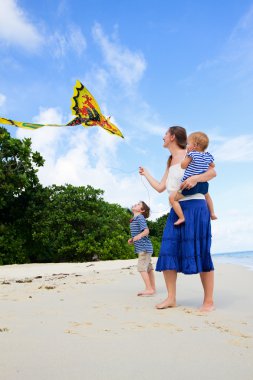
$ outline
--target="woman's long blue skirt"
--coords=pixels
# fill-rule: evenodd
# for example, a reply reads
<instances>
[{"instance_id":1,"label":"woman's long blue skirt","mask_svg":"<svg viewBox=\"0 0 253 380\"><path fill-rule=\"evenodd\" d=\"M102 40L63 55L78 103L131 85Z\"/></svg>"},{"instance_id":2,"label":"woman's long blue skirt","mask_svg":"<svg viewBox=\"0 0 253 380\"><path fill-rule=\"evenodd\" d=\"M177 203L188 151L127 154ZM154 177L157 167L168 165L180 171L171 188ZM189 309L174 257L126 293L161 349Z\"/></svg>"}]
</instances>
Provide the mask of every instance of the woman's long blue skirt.
<instances>
[{"instance_id":1,"label":"woman's long blue skirt","mask_svg":"<svg viewBox=\"0 0 253 380\"><path fill-rule=\"evenodd\" d=\"M194 274L202 272L208 272L214 270L210 252L211 242L211 229L210 214L205 200L190 200L180 202L185 218L185 223L178 226L174 226L174 223L178 218L173 209L170 211L163 234L159 256L156 267L156 271L174 270L187 274Z\"/></svg>"}]
</instances>

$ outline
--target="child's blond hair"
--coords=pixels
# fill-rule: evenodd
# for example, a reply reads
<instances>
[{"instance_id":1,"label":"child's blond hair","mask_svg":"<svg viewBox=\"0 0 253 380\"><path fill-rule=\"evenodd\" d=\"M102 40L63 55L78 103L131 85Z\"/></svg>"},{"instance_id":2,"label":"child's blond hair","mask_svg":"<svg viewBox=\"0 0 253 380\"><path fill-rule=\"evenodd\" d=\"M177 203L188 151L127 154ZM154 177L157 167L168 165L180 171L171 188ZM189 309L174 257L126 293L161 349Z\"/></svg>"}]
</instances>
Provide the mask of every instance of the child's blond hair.
<instances>
[{"instance_id":1,"label":"child's blond hair","mask_svg":"<svg viewBox=\"0 0 253 380\"><path fill-rule=\"evenodd\" d=\"M189 138L191 138L193 142L197 147L200 151L205 151L207 148L209 144L209 139L207 135L205 133L201 132L194 132L189 135Z\"/></svg>"}]
</instances>

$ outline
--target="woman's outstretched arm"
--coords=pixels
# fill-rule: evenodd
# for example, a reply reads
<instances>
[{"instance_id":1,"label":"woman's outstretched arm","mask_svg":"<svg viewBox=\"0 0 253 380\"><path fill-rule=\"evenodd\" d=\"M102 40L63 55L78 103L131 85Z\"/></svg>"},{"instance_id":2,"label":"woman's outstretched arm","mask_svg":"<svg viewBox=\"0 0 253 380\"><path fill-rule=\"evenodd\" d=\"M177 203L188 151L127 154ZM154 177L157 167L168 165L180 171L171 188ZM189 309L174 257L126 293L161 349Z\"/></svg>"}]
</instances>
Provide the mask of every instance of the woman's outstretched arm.
<instances>
[{"instance_id":1,"label":"woman's outstretched arm","mask_svg":"<svg viewBox=\"0 0 253 380\"><path fill-rule=\"evenodd\" d=\"M197 175L196 175L189 177L182 183L181 187L182 191L184 189L189 189L193 187L199 182L205 182L209 181L215 177L216 177L216 172L214 168L209 167L209 169L204 173Z\"/></svg>"},{"instance_id":2,"label":"woman's outstretched arm","mask_svg":"<svg viewBox=\"0 0 253 380\"><path fill-rule=\"evenodd\" d=\"M168 172L169 170L167 167L161 181L160 182L158 181L150 175L150 174L145 168L141 167L139 167L139 174L144 176L153 188L160 193L164 191L166 188L166 181L168 176Z\"/></svg>"}]
</instances>

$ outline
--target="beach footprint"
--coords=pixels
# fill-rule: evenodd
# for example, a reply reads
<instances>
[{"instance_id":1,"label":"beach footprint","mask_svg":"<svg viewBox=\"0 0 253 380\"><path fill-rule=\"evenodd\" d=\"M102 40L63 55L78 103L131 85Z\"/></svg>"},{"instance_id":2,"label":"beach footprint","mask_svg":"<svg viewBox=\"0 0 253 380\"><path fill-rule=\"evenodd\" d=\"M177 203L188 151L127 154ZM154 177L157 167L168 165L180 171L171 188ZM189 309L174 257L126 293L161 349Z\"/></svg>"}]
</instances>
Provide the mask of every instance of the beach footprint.
<instances>
[{"instance_id":1,"label":"beach footprint","mask_svg":"<svg viewBox=\"0 0 253 380\"><path fill-rule=\"evenodd\" d=\"M68 328L64 330L64 333L69 334L79 335L85 337L83 336L87 336L83 332L90 328L93 327L93 323L89 321L79 322L77 322L73 321L75 322L70 322L70 328Z\"/></svg>"},{"instance_id":2,"label":"beach footprint","mask_svg":"<svg viewBox=\"0 0 253 380\"><path fill-rule=\"evenodd\" d=\"M233 344L237 345L242 345L248 348L248 344L252 343L252 335L248 334L246 334L236 329L231 328L228 326L221 324L217 322L213 322L205 321L206 324L218 330L220 332L229 335L229 336L237 338L232 340ZM246 340L248 343L245 344Z\"/></svg>"},{"instance_id":3,"label":"beach footprint","mask_svg":"<svg viewBox=\"0 0 253 380\"><path fill-rule=\"evenodd\" d=\"M179 326L169 323L161 323L157 322L151 323L144 324L146 323L130 322L126 322L122 325L124 325L128 328L125 329L132 330L148 330L157 329L174 331L176 331L180 332L184 330Z\"/></svg>"},{"instance_id":4,"label":"beach footprint","mask_svg":"<svg viewBox=\"0 0 253 380\"><path fill-rule=\"evenodd\" d=\"M9 332L9 329L6 327L0 327L0 331L1 333L8 332Z\"/></svg>"},{"instance_id":5,"label":"beach footprint","mask_svg":"<svg viewBox=\"0 0 253 380\"><path fill-rule=\"evenodd\" d=\"M200 316L202 317L207 315L206 314L205 312L202 312L196 309L183 307L184 308L179 308L187 314L189 315Z\"/></svg>"}]
</instances>

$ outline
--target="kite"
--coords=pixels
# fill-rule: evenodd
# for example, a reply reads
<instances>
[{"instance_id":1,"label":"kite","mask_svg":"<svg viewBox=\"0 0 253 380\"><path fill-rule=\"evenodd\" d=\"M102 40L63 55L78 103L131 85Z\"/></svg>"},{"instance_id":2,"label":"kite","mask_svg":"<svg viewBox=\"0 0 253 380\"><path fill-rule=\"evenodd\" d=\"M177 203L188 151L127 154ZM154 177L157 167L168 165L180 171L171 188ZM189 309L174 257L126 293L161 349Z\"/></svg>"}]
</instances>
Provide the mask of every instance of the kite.
<instances>
[{"instance_id":1,"label":"kite","mask_svg":"<svg viewBox=\"0 0 253 380\"><path fill-rule=\"evenodd\" d=\"M81 82L77 80L74 89L74 93L71 99L71 106L72 114L76 116L75 118L66 124L42 124L30 123L22 122L0 117L0 124L9 125L13 125L20 128L31 129L37 129L46 126L50 126L57 127L82 125L85 127L100 126L108 132L116 135L120 137L125 138L124 137L120 130L110 121L110 117L106 118L102 113L98 104L92 94L88 90Z\"/></svg>"},{"instance_id":2,"label":"kite","mask_svg":"<svg viewBox=\"0 0 253 380\"><path fill-rule=\"evenodd\" d=\"M66 125L74 125L81 124L85 127L91 127L96 125L100 126L110 133L115 134L123 138L123 135L119 129L110 121L110 117L106 118L102 113L98 104L92 94L88 90L81 82L77 80L74 89L74 94L71 100L71 106L72 114L77 116Z\"/></svg>"}]
</instances>

